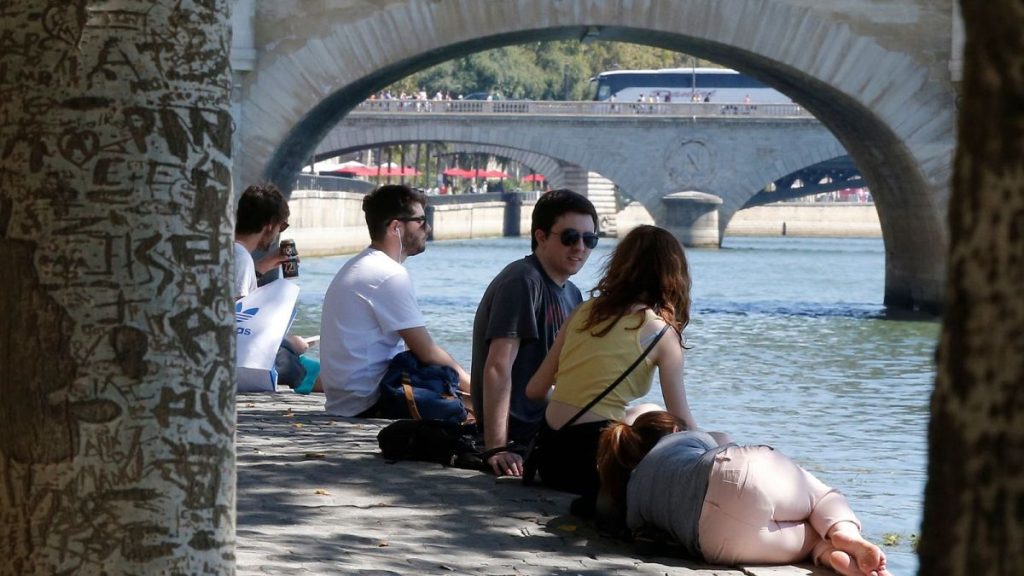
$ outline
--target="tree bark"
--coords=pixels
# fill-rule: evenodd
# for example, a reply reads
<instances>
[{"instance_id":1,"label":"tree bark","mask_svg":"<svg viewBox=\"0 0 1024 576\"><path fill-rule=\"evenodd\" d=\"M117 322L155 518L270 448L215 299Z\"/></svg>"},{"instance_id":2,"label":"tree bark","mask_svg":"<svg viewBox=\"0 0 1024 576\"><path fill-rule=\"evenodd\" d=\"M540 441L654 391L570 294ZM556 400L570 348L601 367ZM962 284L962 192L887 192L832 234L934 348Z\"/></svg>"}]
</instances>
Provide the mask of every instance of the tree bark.
<instances>
[{"instance_id":1,"label":"tree bark","mask_svg":"<svg viewBox=\"0 0 1024 576\"><path fill-rule=\"evenodd\" d=\"M1024 574L1024 280L1024 33L1024 10L1019 0L961 3L967 33L963 94L953 196L949 207L951 235L948 287L929 434L929 474L920 550L922 575L976 576Z\"/></svg>"},{"instance_id":2,"label":"tree bark","mask_svg":"<svg viewBox=\"0 0 1024 576\"><path fill-rule=\"evenodd\" d=\"M228 0L126 0L118 2L5 0L0 7L0 255L6 271L0 296L0 574L221 573L234 571L234 462L233 311L230 299L230 252L234 212L230 189L229 18Z\"/></svg>"}]
</instances>

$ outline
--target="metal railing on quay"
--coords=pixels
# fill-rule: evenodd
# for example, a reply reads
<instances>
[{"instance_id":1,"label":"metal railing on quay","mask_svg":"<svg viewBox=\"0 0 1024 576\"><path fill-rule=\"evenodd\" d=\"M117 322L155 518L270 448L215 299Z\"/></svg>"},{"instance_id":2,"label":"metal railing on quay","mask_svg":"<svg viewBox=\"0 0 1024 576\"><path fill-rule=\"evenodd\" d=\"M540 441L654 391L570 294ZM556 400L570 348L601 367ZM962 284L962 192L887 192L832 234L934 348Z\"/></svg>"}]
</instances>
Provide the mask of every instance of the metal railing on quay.
<instances>
[{"instance_id":1,"label":"metal railing on quay","mask_svg":"<svg viewBox=\"0 0 1024 576\"><path fill-rule=\"evenodd\" d=\"M320 175L301 173L296 178L293 190L302 190L336 192L344 192L365 193L374 187L370 183L357 179L334 176Z\"/></svg>"},{"instance_id":2,"label":"metal railing on quay","mask_svg":"<svg viewBox=\"0 0 1024 576\"><path fill-rule=\"evenodd\" d=\"M365 194L370 192L376 187L374 183L356 179L322 175L306 174L301 174L297 176L293 190L313 191L346 192ZM524 202L536 201L543 192L528 190L515 190L505 192L434 194L429 194L429 204L442 205L504 201L508 200L511 195ZM405 183L416 188L411 182Z\"/></svg>"},{"instance_id":3,"label":"metal railing on quay","mask_svg":"<svg viewBox=\"0 0 1024 576\"><path fill-rule=\"evenodd\" d=\"M589 101L473 100L369 100L361 103L352 111L357 114L364 113L406 114L410 113L459 114L494 114L556 116L624 116L709 117L733 116L754 118L767 117L813 117L798 104L771 103L672 102L668 103Z\"/></svg>"},{"instance_id":4,"label":"metal railing on quay","mask_svg":"<svg viewBox=\"0 0 1024 576\"><path fill-rule=\"evenodd\" d=\"M508 192L467 193L434 195L430 195L428 203L432 205L444 205L507 201L511 198L516 198L523 202L536 201L542 192L536 191L512 191Z\"/></svg>"}]
</instances>

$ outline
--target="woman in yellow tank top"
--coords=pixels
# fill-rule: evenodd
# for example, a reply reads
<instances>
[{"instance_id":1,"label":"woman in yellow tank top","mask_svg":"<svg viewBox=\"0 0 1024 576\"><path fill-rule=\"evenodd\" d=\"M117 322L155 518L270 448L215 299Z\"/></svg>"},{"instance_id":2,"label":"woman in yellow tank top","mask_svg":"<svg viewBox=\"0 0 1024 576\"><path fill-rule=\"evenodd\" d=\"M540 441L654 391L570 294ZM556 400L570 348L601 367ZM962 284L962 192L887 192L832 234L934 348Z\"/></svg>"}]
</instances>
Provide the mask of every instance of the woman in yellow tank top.
<instances>
[{"instance_id":1,"label":"woman in yellow tank top","mask_svg":"<svg viewBox=\"0 0 1024 576\"><path fill-rule=\"evenodd\" d=\"M598 489L596 459L598 438L602 429L613 420L630 424L643 412L663 409L685 422L688 429L698 429L687 403L683 377L684 350L682 333L689 321L691 279L683 247L668 231L654 226L641 226L631 231L617 246L604 268L604 274L588 300L570 316L537 372L527 385L527 397L539 401L549 398L544 425L537 439L533 462L545 485L583 495L574 504L574 513L591 513ZM569 426L563 425L618 378L639 356L667 323L671 327L640 365L608 395ZM648 393L657 367L665 408L652 404L628 405Z\"/></svg>"}]
</instances>

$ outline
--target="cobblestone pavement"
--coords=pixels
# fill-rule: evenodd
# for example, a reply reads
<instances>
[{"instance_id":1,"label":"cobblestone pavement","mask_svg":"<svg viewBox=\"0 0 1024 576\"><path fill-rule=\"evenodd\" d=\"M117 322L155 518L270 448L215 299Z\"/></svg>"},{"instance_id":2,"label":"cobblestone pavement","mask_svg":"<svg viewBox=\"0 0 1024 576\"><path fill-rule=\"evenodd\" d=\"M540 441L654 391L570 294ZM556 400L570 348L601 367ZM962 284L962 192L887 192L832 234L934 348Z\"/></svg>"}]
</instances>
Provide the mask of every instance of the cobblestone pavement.
<instances>
[{"instance_id":1,"label":"cobblestone pavement","mask_svg":"<svg viewBox=\"0 0 1024 576\"><path fill-rule=\"evenodd\" d=\"M239 575L354 574L369 576L401 574L543 575L548 574L633 574L707 576L825 576L833 573L804 566L717 568L668 557L647 557L637 554L631 545L600 534L589 525L568 514L570 495L493 478L487 474L421 462L387 463L379 454L376 439L382 421L344 419L324 414L322 396L306 397L289 393L238 395L238 468L237 563Z\"/></svg>"}]
</instances>

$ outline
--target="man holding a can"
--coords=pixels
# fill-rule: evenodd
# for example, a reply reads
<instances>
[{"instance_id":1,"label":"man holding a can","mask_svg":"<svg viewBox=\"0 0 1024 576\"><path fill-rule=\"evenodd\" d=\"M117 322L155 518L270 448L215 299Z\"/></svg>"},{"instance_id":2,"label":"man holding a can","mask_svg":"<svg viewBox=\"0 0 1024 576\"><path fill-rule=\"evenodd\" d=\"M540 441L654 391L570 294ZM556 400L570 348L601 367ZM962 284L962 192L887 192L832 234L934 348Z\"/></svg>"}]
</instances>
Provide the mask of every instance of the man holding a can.
<instances>
[{"instance_id":1,"label":"man holding a can","mask_svg":"<svg viewBox=\"0 0 1024 576\"><path fill-rule=\"evenodd\" d=\"M281 232L287 229L290 213L288 204L282 193L273 184L248 186L240 197L237 212L234 247L235 269L234 296L238 299L247 295L257 288L257 277L275 268L291 258L282 252L274 252L261 259L257 264L250 254L256 250L267 251Z\"/></svg>"},{"instance_id":2,"label":"man holding a can","mask_svg":"<svg viewBox=\"0 0 1024 576\"><path fill-rule=\"evenodd\" d=\"M257 250L268 251L282 231L287 230L290 213L287 201L279 190L272 184L248 186L240 197L237 211L234 248L235 267L234 290L236 300L247 296L257 288L259 276L283 264L283 277L293 277L297 275L297 254L293 241L281 241L282 250L271 252L256 263L250 254ZM279 382L294 388L302 384L306 375L306 369L299 357L309 349L309 344L299 336L289 334L283 341L275 359L275 368L278 372Z\"/></svg>"}]
</instances>

